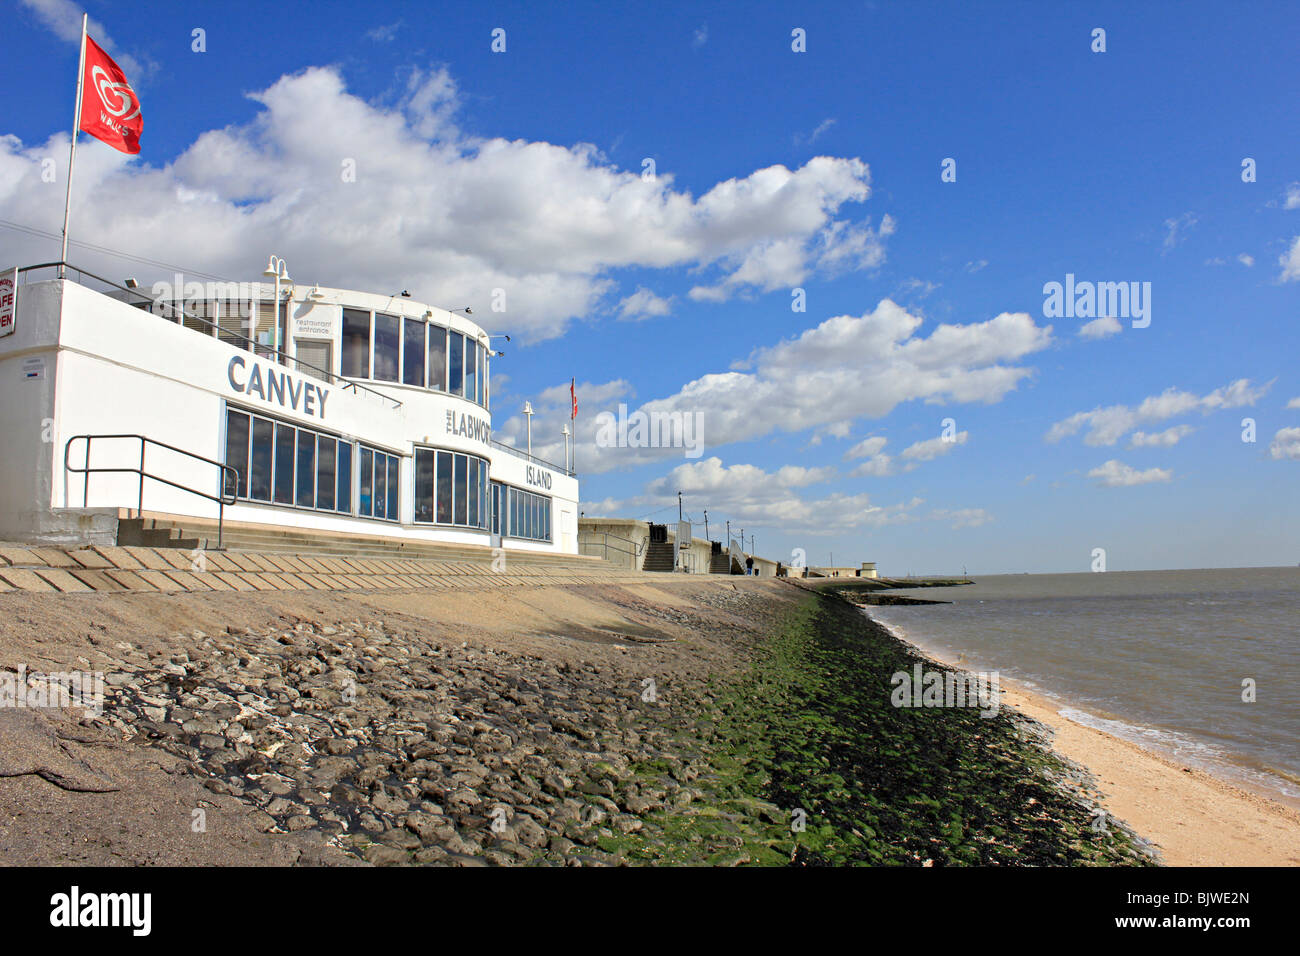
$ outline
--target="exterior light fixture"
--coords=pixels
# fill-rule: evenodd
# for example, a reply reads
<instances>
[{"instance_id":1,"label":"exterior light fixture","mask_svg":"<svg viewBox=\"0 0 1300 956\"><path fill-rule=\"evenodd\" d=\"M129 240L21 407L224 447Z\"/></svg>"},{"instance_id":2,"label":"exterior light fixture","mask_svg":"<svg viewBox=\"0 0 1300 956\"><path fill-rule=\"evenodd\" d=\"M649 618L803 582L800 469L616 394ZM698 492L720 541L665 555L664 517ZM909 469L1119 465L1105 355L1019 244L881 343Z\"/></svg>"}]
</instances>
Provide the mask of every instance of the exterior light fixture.
<instances>
[{"instance_id":1,"label":"exterior light fixture","mask_svg":"<svg viewBox=\"0 0 1300 956\"><path fill-rule=\"evenodd\" d=\"M263 275L274 280L274 307L273 348L277 355L277 361L280 348L280 289L282 281L290 283L290 296L292 296L292 281L287 270L287 265L283 258L273 255L269 259L267 267Z\"/></svg>"}]
</instances>

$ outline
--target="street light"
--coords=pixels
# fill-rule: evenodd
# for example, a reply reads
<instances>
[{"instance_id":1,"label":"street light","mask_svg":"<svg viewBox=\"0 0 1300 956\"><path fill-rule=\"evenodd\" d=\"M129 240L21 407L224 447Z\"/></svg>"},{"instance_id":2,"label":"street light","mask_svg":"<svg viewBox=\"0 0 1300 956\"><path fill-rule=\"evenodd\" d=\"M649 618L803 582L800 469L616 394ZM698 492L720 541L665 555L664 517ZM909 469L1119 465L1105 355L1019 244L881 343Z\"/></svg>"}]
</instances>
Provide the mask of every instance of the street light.
<instances>
[{"instance_id":1,"label":"street light","mask_svg":"<svg viewBox=\"0 0 1300 956\"><path fill-rule=\"evenodd\" d=\"M709 540L708 523L708 513L706 508L703 512L704 517L704 521L706 526L706 540Z\"/></svg>"},{"instance_id":2,"label":"street light","mask_svg":"<svg viewBox=\"0 0 1300 956\"><path fill-rule=\"evenodd\" d=\"M534 412L530 402L526 401L522 411L527 418L527 448L529 457L532 458L531 445L531 418Z\"/></svg>"},{"instance_id":3,"label":"street light","mask_svg":"<svg viewBox=\"0 0 1300 956\"><path fill-rule=\"evenodd\" d=\"M285 259L271 254L263 276L274 279L274 323L272 340L277 362L280 360L280 290L282 281L290 283L290 301L293 293L293 282L288 273Z\"/></svg>"},{"instance_id":4,"label":"street light","mask_svg":"<svg viewBox=\"0 0 1300 956\"><path fill-rule=\"evenodd\" d=\"M682 495L683 493L679 490L677 494L679 501L679 523L681 522L683 517L682 510Z\"/></svg>"},{"instance_id":5,"label":"street light","mask_svg":"<svg viewBox=\"0 0 1300 956\"><path fill-rule=\"evenodd\" d=\"M565 439L565 455L566 471L570 471L570 450L569 441L571 433L567 421L562 427L562 432Z\"/></svg>"}]
</instances>

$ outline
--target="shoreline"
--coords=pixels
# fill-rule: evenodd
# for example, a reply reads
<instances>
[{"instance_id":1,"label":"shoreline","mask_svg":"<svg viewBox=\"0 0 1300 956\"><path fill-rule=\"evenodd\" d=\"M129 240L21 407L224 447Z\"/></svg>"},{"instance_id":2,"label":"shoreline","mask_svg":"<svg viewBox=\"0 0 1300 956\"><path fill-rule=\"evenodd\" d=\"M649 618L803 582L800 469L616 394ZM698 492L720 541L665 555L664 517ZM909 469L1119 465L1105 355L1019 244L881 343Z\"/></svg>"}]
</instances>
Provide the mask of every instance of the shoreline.
<instances>
[{"instance_id":1,"label":"shoreline","mask_svg":"<svg viewBox=\"0 0 1300 956\"><path fill-rule=\"evenodd\" d=\"M1300 866L1300 808L1290 804L1283 795L1248 786L1212 770L1187 766L1173 756L1077 721L1062 712L1071 709L1086 713L1083 708L1028 688L1014 680L1000 677L1002 702L1053 730L1052 749L1094 773L1103 791L1102 806L1160 848L1165 866ZM897 633L893 627L872 617L865 606L862 613L900 642L939 665L967 671L966 665Z\"/></svg>"}]
</instances>

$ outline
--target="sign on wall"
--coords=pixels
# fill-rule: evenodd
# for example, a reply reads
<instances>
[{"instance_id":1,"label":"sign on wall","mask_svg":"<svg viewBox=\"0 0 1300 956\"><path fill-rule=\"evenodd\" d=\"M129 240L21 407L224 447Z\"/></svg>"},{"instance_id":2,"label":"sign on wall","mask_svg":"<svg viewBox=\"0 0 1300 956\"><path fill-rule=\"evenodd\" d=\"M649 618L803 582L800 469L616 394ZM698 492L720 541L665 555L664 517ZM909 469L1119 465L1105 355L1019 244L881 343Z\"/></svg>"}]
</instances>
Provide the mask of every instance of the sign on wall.
<instances>
[{"instance_id":1,"label":"sign on wall","mask_svg":"<svg viewBox=\"0 0 1300 956\"><path fill-rule=\"evenodd\" d=\"M14 333L16 326L16 311L18 280L17 266L0 272L0 336L4 336Z\"/></svg>"}]
</instances>

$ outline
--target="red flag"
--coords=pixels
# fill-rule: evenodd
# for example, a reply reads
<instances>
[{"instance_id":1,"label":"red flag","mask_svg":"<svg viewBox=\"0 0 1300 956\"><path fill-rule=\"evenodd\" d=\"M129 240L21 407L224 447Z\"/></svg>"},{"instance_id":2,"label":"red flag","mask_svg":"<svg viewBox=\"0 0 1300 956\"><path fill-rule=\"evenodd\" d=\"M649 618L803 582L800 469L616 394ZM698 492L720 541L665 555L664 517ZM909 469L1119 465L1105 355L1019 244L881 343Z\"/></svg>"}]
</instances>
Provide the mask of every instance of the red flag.
<instances>
[{"instance_id":1,"label":"red flag","mask_svg":"<svg viewBox=\"0 0 1300 956\"><path fill-rule=\"evenodd\" d=\"M578 410L578 406L575 389L576 379L571 379L571 400L572 404L571 419L576 420Z\"/></svg>"},{"instance_id":2,"label":"red flag","mask_svg":"<svg viewBox=\"0 0 1300 956\"><path fill-rule=\"evenodd\" d=\"M138 99L119 66L87 35L86 42L80 129L124 153L139 154L139 142L143 123Z\"/></svg>"}]
</instances>

